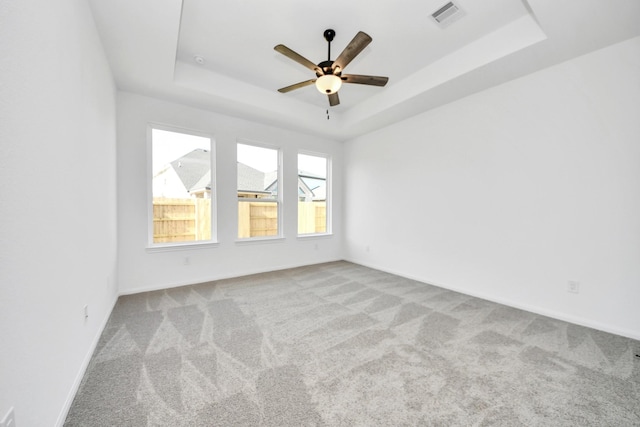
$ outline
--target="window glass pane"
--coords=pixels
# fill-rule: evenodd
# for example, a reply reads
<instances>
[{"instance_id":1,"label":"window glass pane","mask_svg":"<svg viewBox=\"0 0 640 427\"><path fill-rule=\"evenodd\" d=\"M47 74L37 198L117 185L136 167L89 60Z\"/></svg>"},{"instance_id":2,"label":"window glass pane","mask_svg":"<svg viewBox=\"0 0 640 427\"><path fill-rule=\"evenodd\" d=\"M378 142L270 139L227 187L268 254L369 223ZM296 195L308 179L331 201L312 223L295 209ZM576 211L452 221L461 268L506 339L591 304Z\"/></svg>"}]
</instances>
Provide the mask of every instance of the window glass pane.
<instances>
[{"instance_id":1,"label":"window glass pane","mask_svg":"<svg viewBox=\"0 0 640 427\"><path fill-rule=\"evenodd\" d=\"M278 193L279 187L278 150L274 149L244 144L237 144L237 183L238 205L238 238L245 238L275 236L279 234L278 226L279 204Z\"/></svg>"},{"instance_id":2,"label":"window glass pane","mask_svg":"<svg viewBox=\"0 0 640 427\"><path fill-rule=\"evenodd\" d=\"M327 232L327 160L325 157L302 154L298 154L298 234L314 234Z\"/></svg>"},{"instance_id":3,"label":"window glass pane","mask_svg":"<svg viewBox=\"0 0 640 427\"><path fill-rule=\"evenodd\" d=\"M153 243L172 243L211 240L212 233L211 224L211 190L211 142L210 138L156 129L152 129L152 163Z\"/></svg>"}]
</instances>

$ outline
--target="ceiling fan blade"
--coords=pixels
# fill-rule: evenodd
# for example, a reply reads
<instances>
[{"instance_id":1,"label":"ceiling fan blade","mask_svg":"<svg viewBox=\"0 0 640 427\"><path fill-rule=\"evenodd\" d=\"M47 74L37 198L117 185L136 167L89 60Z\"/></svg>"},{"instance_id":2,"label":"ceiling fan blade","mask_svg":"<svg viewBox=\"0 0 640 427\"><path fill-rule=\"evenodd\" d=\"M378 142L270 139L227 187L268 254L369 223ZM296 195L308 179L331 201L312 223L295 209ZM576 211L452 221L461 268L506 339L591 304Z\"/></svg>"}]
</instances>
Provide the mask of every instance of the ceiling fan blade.
<instances>
[{"instance_id":1,"label":"ceiling fan blade","mask_svg":"<svg viewBox=\"0 0 640 427\"><path fill-rule=\"evenodd\" d=\"M334 67L337 66L342 70L372 41L372 37L361 31L356 34L356 35L334 62Z\"/></svg>"},{"instance_id":2,"label":"ceiling fan blade","mask_svg":"<svg viewBox=\"0 0 640 427\"><path fill-rule=\"evenodd\" d=\"M320 68L315 64L287 47L281 44L280 44L276 46L275 45L274 50L295 61L304 66L321 75L324 74Z\"/></svg>"},{"instance_id":3,"label":"ceiling fan blade","mask_svg":"<svg viewBox=\"0 0 640 427\"><path fill-rule=\"evenodd\" d=\"M296 89L298 89L312 84L315 83L316 79L312 79L305 81L301 82L285 87L279 89L277 90L281 93L286 93Z\"/></svg>"},{"instance_id":4,"label":"ceiling fan blade","mask_svg":"<svg viewBox=\"0 0 640 427\"><path fill-rule=\"evenodd\" d=\"M388 81L388 77L377 76L359 75L350 75L342 74L341 79L346 83L351 83L368 85L381 86L385 86Z\"/></svg>"},{"instance_id":5,"label":"ceiling fan blade","mask_svg":"<svg viewBox=\"0 0 640 427\"><path fill-rule=\"evenodd\" d=\"M328 96L330 106L335 106L339 104L340 104L339 97L337 92L334 92L336 93L330 94Z\"/></svg>"}]
</instances>

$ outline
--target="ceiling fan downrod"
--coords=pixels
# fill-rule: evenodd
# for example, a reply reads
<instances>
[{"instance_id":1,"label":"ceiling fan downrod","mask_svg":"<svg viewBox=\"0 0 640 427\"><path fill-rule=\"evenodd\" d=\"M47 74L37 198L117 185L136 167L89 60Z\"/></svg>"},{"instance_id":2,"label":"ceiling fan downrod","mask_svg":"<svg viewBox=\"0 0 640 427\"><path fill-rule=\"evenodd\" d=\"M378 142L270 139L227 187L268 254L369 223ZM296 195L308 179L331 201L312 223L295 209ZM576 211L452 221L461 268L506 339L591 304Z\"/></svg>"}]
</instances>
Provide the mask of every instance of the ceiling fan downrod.
<instances>
[{"instance_id":1,"label":"ceiling fan downrod","mask_svg":"<svg viewBox=\"0 0 640 427\"><path fill-rule=\"evenodd\" d=\"M335 31L332 29L328 29L324 31L324 37L326 41L327 39L328 45L328 55L327 62L331 62L331 43L333 40L335 36Z\"/></svg>"}]
</instances>

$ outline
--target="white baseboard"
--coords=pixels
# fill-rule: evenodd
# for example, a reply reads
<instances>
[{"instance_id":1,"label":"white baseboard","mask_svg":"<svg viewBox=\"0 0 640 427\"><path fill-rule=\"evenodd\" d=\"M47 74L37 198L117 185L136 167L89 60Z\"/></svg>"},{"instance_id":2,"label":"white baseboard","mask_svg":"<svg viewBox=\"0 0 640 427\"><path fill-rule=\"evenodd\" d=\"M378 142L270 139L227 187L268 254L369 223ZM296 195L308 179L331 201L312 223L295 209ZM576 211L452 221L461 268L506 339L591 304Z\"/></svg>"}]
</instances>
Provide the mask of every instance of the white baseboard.
<instances>
[{"instance_id":1,"label":"white baseboard","mask_svg":"<svg viewBox=\"0 0 640 427\"><path fill-rule=\"evenodd\" d=\"M55 424L56 427L62 427L66 419L74 399L79 389L80 385L88 367L101 336L106 326L117 301L117 296L115 296L112 301L110 307L101 323L91 344L85 356L71 388L68 394L62 409Z\"/></svg>"},{"instance_id":2,"label":"white baseboard","mask_svg":"<svg viewBox=\"0 0 640 427\"><path fill-rule=\"evenodd\" d=\"M149 292L169 289L201 283L237 278L256 274L273 272L277 271L309 266L313 265L329 263L344 260L341 258L334 259L329 259L320 261L316 263L306 264L284 264L267 268L243 271L242 273L234 273L226 275L202 277L201 278L189 279L188 281L172 282L156 285L137 288L119 292L119 296L132 295L145 292Z\"/></svg>"},{"instance_id":3,"label":"white baseboard","mask_svg":"<svg viewBox=\"0 0 640 427\"><path fill-rule=\"evenodd\" d=\"M515 308L563 321L633 339L640 340L640 333L629 329L614 327L608 324L604 324L580 317L569 315L565 313L549 310L542 307L523 304L481 292L470 292L467 290L432 281L427 278L408 275L392 269L387 269L358 260L352 259L345 259L347 261L367 267L392 274L460 293Z\"/></svg>"}]
</instances>

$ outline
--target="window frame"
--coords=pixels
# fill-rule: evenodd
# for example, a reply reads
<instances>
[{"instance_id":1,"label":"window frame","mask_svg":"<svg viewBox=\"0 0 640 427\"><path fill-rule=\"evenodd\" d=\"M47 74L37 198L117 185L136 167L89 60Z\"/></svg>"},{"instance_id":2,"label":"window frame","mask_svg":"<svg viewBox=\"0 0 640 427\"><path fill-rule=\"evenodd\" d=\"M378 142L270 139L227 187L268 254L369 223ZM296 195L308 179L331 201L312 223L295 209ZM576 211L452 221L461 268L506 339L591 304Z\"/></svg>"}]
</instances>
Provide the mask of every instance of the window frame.
<instances>
[{"instance_id":1,"label":"window frame","mask_svg":"<svg viewBox=\"0 0 640 427\"><path fill-rule=\"evenodd\" d=\"M284 202L283 173L284 163L283 148L279 145L241 138L237 138L235 148L236 157L235 190L237 203L236 204L236 243L257 242L280 240L284 238ZM238 145L250 146L264 149L268 149L276 151L277 161L277 172L276 176L277 194L275 198L271 197L267 198L254 198L238 197L238 184L237 180L238 174ZM245 203L251 202L256 203L276 203L277 209L277 235L268 236L239 237L239 205L240 202Z\"/></svg>"},{"instance_id":2,"label":"window frame","mask_svg":"<svg viewBox=\"0 0 640 427\"><path fill-rule=\"evenodd\" d=\"M146 175L147 185L147 195L146 199L147 209L147 251L151 252L158 251L166 251L204 247L218 246L218 196L216 150L216 141L213 135L207 132L171 125L151 122L147 124L147 145L146 149L147 161ZM209 139L210 144L209 151L210 156L211 182L211 187L210 198L211 202L210 217L210 239L206 240L175 242L167 242L155 243L153 233L154 228L153 221L153 130L171 132L205 138Z\"/></svg>"},{"instance_id":3,"label":"window frame","mask_svg":"<svg viewBox=\"0 0 640 427\"><path fill-rule=\"evenodd\" d=\"M326 162L325 192L326 216L325 232L305 233L299 233L298 215L296 215L296 232L298 238L304 238L324 236L329 236L333 234L332 227L332 192L332 156L327 153L298 149L296 157L296 195L298 195L298 180L300 175L299 160L299 155L310 156L324 158ZM296 205L296 212L298 212L298 205ZM297 201L299 202L299 197L297 197Z\"/></svg>"}]
</instances>

